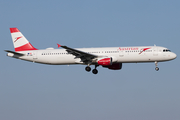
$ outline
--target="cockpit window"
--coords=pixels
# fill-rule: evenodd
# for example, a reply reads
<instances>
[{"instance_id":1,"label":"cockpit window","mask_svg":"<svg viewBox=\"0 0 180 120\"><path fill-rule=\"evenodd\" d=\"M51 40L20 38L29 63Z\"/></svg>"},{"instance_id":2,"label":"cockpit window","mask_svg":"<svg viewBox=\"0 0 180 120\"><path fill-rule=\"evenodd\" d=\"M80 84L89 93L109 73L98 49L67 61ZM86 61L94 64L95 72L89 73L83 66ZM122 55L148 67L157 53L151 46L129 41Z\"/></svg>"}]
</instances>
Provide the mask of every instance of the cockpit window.
<instances>
[{"instance_id":1,"label":"cockpit window","mask_svg":"<svg viewBox=\"0 0 180 120\"><path fill-rule=\"evenodd\" d=\"M172 52L170 50L166 49L164 49L163 52Z\"/></svg>"}]
</instances>

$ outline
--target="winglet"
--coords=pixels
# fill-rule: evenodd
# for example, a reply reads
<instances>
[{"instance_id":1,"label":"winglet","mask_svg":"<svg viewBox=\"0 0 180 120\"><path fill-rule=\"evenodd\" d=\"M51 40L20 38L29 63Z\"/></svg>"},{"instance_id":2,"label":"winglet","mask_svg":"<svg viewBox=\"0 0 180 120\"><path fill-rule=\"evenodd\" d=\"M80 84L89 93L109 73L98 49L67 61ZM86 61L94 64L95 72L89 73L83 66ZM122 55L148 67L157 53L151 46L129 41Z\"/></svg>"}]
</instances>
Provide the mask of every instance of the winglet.
<instances>
[{"instance_id":1,"label":"winglet","mask_svg":"<svg viewBox=\"0 0 180 120\"><path fill-rule=\"evenodd\" d=\"M57 43L58 47L58 48L62 46L61 45Z\"/></svg>"}]
</instances>

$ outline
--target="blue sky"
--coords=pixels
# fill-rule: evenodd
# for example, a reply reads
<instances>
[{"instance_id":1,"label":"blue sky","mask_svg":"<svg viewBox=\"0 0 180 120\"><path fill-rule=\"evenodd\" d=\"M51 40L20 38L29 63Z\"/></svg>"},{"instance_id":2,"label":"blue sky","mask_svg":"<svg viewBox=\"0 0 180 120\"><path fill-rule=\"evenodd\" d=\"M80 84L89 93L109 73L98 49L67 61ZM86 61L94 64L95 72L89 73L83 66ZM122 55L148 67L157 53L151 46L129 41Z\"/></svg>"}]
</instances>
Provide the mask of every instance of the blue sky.
<instances>
[{"instance_id":1,"label":"blue sky","mask_svg":"<svg viewBox=\"0 0 180 120\"><path fill-rule=\"evenodd\" d=\"M137 46L154 45L163 46L169 48L179 56L180 32L180 21L179 10L180 0L153 0L149 1L145 0L136 0L122 1L114 0L110 1L96 0L87 1L85 0L67 1L51 0L37 1L33 0L29 1L18 0L14 1L0 1L0 16L1 26L0 30L1 34L0 46L1 50L0 54L1 58L0 67L0 119L5 120L38 120L40 119L47 120L51 119L56 120L120 120L157 120L161 119L166 120L180 120L180 97L179 93L180 89L180 73L179 75L180 68L179 57L172 61L159 63L160 71L156 72L154 63L123 64L122 70L112 71L98 66L99 73L95 75L86 72L83 65L61 66L55 66L38 64L19 60L7 57L3 50L14 50L9 29L11 27L17 27L34 46L39 49L44 49L50 47L57 48L57 43L75 48L88 47L103 47L126 46Z\"/></svg>"}]
</instances>

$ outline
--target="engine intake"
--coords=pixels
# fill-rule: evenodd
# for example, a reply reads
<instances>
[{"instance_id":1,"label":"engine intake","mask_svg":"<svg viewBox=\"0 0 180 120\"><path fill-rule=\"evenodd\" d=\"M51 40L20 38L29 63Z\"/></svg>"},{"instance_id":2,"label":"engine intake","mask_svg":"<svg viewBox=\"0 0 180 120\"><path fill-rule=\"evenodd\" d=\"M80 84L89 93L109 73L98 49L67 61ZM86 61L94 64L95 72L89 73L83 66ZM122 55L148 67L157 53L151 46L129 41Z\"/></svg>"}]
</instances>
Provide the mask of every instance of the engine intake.
<instances>
[{"instance_id":1,"label":"engine intake","mask_svg":"<svg viewBox=\"0 0 180 120\"><path fill-rule=\"evenodd\" d=\"M107 66L112 65L112 58L103 58L105 59L101 59L98 61L98 65Z\"/></svg>"}]
</instances>

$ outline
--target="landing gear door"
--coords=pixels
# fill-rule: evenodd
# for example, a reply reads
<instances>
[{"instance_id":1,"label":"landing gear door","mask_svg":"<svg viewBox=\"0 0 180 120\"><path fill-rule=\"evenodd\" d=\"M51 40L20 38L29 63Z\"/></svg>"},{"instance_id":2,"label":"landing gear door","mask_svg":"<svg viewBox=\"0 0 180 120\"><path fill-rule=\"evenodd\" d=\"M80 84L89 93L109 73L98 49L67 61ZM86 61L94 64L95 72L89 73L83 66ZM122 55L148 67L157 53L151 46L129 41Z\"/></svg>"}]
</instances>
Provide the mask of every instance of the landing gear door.
<instances>
[{"instance_id":1,"label":"landing gear door","mask_svg":"<svg viewBox=\"0 0 180 120\"><path fill-rule=\"evenodd\" d=\"M153 56L158 56L158 49L159 48L155 47L153 49Z\"/></svg>"}]
</instances>

